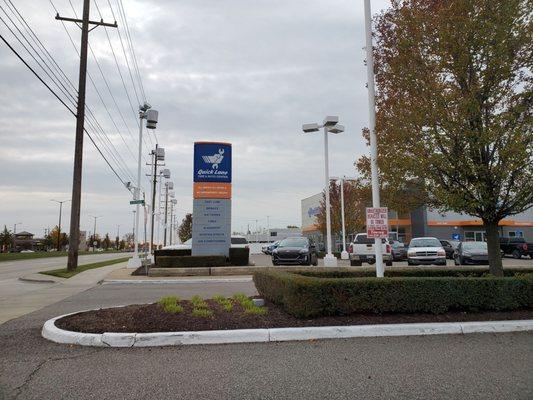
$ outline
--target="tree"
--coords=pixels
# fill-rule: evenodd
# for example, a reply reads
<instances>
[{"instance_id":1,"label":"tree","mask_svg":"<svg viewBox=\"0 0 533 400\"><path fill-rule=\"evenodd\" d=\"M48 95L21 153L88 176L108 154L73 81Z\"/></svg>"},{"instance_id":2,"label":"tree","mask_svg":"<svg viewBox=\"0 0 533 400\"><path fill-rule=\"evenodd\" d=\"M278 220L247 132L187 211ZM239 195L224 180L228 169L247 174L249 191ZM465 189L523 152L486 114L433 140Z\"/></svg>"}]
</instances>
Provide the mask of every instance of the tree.
<instances>
[{"instance_id":1,"label":"tree","mask_svg":"<svg viewBox=\"0 0 533 400\"><path fill-rule=\"evenodd\" d=\"M344 189L345 217L346 234L360 232L364 226L365 222L365 208L368 204L369 200L369 188L360 180L356 181L345 181L343 185ZM341 206L340 185L332 181L330 185L331 227L332 232L342 234L342 221ZM323 193L323 198L320 203L319 213L316 215L318 228L325 236L326 230L326 218L325 193Z\"/></svg>"},{"instance_id":2,"label":"tree","mask_svg":"<svg viewBox=\"0 0 533 400\"><path fill-rule=\"evenodd\" d=\"M13 237L10 230L7 229L6 224L3 231L0 234L0 244L2 247L2 251L5 247L6 249L12 244L13 238Z\"/></svg>"},{"instance_id":3,"label":"tree","mask_svg":"<svg viewBox=\"0 0 533 400\"><path fill-rule=\"evenodd\" d=\"M103 246L105 250L108 250L111 246L111 240L108 233L107 232L103 241Z\"/></svg>"},{"instance_id":4,"label":"tree","mask_svg":"<svg viewBox=\"0 0 533 400\"><path fill-rule=\"evenodd\" d=\"M188 213L182 221L178 229L178 235L180 239L181 243L186 241L192 237L192 214Z\"/></svg>"},{"instance_id":5,"label":"tree","mask_svg":"<svg viewBox=\"0 0 533 400\"><path fill-rule=\"evenodd\" d=\"M376 56L377 110L378 160L382 178L390 188L406 182L417 182L431 205L442 210L451 210L476 216L482 220L487 236L491 274L501 276L503 272L499 245L498 224L504 218L521 212L533 206L533 134L531 128L532 90L531 2L527 0L448 0L393 0L391 8L382 12L376 19Z\"/></svg>"},{"instance_id":6,"label":"tree","mask_svg":"<svg viewBox=\"0 0 533 400\"><path fill-rule=\"evenodd\" d=\"M59 244L60 249L61 249L69 243L68 235L66 233L62 232L59 234L59 230L58 226L55 226L52 230L49 235L52 243L52 247L53 247L57 248L58 242L58 234L59 236Z\"/></svg>"}]
</instances>

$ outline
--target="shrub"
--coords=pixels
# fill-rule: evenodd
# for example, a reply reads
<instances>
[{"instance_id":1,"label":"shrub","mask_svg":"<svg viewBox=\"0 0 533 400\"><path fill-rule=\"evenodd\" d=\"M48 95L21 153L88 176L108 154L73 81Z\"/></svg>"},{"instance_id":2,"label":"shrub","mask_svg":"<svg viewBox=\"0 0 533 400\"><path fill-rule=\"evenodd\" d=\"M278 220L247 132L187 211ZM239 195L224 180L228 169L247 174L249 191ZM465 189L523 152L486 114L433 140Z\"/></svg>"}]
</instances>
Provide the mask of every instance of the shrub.
<instances>
[{"instance_id":1,"label":"shrub","mask_svg":"<svg viewBox=\"0 0 533 400\"><path fill-rule=\"evenodd\" d=\"M208 306L207 302L198 295L196 295L191 298L191 303L193 304L194 308L208 308Z\"/></svg>"},{"instance_id":2,"label":"shrub","mask_svg":"<svg viewBox=\"0 0 533 400\"><path fill-rule=\"evenodd\" d=\"M203 267L210 267L223 266L227 265L226 258L223 256L158 256L156 263L157 267L164 268L180 268Z\"/></svg>"},{"instance_id":3,"label":"shrub","mask_svg":"<svg viewBox=\"0 0 533 400\"><path fill-rule=\"evenodd\" d=\"M159 250L154 250L154 261L157 266L158 257L163 256L191 256L191 249L164 249Z\"/></svg>"},{"instance_id":4,"label":"shrub","mask_svg":"<svg viewBox=\"0 0 533 400\"><path fill-rule=\"evenodd\" d=\"M242 293L237 293L233 295L233 299L239 303L244 309L246 314L265 315L268 311L267 307L262 307L256 306L253 302L253 300L246 295Z\"/></svg>"},{"instance_id":5,"label":"shrub","mask_svg":"<svg viewBox=\"0 0 533 400\"><path fill-rule=\"evenodd\" d=\"M219 295L215 295L214 297L213 295L213 300L219 304L225 311L230 312L231 312L233 308L233 304L231 300L223 296Z\"/></svg>"},{"instance_id":6,"label":"shrub","mask_svg":"<svg viewBox=\"0 0 533 400\"><path fill-rule=\"evenodd\" d=\"M459 277L466 270L419 270L414 271L395 271L385 278L369 277L365 271L349 272L338 271L326 272L296 271L292 272L269 270L254 273L254 283L260 294L267 299L282 306L287 312L297 317L303 318L330 315L343 315L368 312L377 313L443 313L449 310L506 310L533 307L533 273L522 276L508 276L500 278L482 276L486 271L482 269L469 270L470 277Z\"/></svg>"},{"instance_id":7,"label":"shrub","mask_svg":"<svg viewBox=\"0 0 533 400\"><path fill-rule=\"evenodd\" d=\"M158 304L162 306L165 312L174 313L180 313L183 311L183 307L177 303L181 302L180 301L179 297L175 296L165 296L158 301Z\"/></svg>"},{"instance_id":8,"label":"shrub","mask_svg":"<svg viewBox=\"0 0 533 400\"><path fill-rule=\"evenodd\" d=\"M249 264L249 259L250 249L248 248L230 248L229 253L229 263L233 266L248 266Z\"/></svg>"},{"instance_id":9,"label":"shrub","mask_svg":"<svg viewBox=\"0 0 533 400\"><path fill-rule=\"evenodd\" d=\"M191 315L198 317L206 318L214 316L213 315L213 311L207 308L194 308L192 311Z\"/></svg>"}]
</instances>

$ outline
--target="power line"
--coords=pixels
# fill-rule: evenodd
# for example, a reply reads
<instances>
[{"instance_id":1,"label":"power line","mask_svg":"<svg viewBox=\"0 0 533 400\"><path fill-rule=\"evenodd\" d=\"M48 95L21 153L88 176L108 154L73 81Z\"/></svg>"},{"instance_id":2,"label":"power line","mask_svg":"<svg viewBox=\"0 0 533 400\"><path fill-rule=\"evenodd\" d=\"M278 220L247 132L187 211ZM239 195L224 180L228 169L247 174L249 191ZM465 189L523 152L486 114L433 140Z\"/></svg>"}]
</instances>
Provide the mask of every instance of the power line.
<instances>
[{"instance_id":1,"label":"power line","mask_svg":"<svg viewBox=\"0 0 533 400\"><path fill-rule=\"evenodd\" d=\"M19 59L33 74L56 98L75 118L76 114L60 97L42 78L28 63L12 46L4 37L4 36L0 34L0 38L7 46ZM86 133L95 147L112 171L121 182L124 186L125 185L124 181L109 162L103 154L93 139L89 132L85 130Z\"/></svg>"}]
</instances>

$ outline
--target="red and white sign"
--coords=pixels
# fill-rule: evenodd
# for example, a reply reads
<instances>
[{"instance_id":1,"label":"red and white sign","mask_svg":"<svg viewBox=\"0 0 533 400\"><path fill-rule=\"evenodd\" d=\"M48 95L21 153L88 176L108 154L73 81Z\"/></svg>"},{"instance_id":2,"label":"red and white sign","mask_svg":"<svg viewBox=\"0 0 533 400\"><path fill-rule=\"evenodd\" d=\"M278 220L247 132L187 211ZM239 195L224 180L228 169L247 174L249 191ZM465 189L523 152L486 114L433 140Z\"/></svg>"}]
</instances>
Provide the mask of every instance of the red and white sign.
<instances>
[{"instance_id":1,"label":"red and white sign","mask_svg":"<svg viewBox=\"0 0 533 400\"><path fill-rule=\"evenodd\" d=\"M388 207L370 208L366 208L366 229L368 238L388 238L389 233L388 230Z\"/></svg>"}]
</instances>

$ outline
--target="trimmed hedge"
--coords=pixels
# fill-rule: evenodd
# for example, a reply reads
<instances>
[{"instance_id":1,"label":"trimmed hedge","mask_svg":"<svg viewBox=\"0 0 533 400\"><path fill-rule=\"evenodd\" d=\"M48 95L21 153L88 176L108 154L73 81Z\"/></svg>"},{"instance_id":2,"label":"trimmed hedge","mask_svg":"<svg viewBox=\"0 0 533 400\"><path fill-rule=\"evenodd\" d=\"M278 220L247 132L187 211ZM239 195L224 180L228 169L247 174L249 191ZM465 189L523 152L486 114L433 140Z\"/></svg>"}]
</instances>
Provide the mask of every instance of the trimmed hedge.
<instances>
[{"instance_id":1,"label":"trimmed hedge","mask_svg":"<svg viewBox=\"0 0 533 400\"><path fill-rule=\"evenodd\" d=\"M280 305L289 313L300 318L305 318L332 315L347 315L356 313L443 313L449 310L475 311L480 310L508 310L533 307L533 271L515 270L507 271L508 276L501 278L482 276L489 270L446 270L394 271L394 276L379 278L367 276L365 271L357 272L313 272L309 271L287 272L270 269L254 273L254 283L261 296ZM466 272L472 276L460 277Z\"/></svg>"},{"instance_id":2,"label":"trimmed hedge","mask_svg":"<svg viewBox=\"0 0 533 400\"><path fill-rule=\"evenodd\" d=\"M163 256L191 256L191 249L163 249L159 250L155 250L154 253L154 261L157 266L158 257Z\"/></svg>"},{"instance_id":3,"label":"trimmed hedge","mask_svg":"<svg viewBox=\"0 0 533 400\"><path fill-rule=\"evenodd\" d=\"M229 253L229 261L230 265L235 266L248 266L249 264L249 259L250 249L248 248L230 248Z\"/></svg>"},{"instance_id":4,"label":"trimmed hedge","mask_svg":"<svg viewBox=\"0 0 533 400\"><path fill-rule=\"evenodd\" d=\"M181 268L206 267L227 266L226 256L159 256L157 260L156 266L160 268Z\"/></svg>"}]
</instances>

